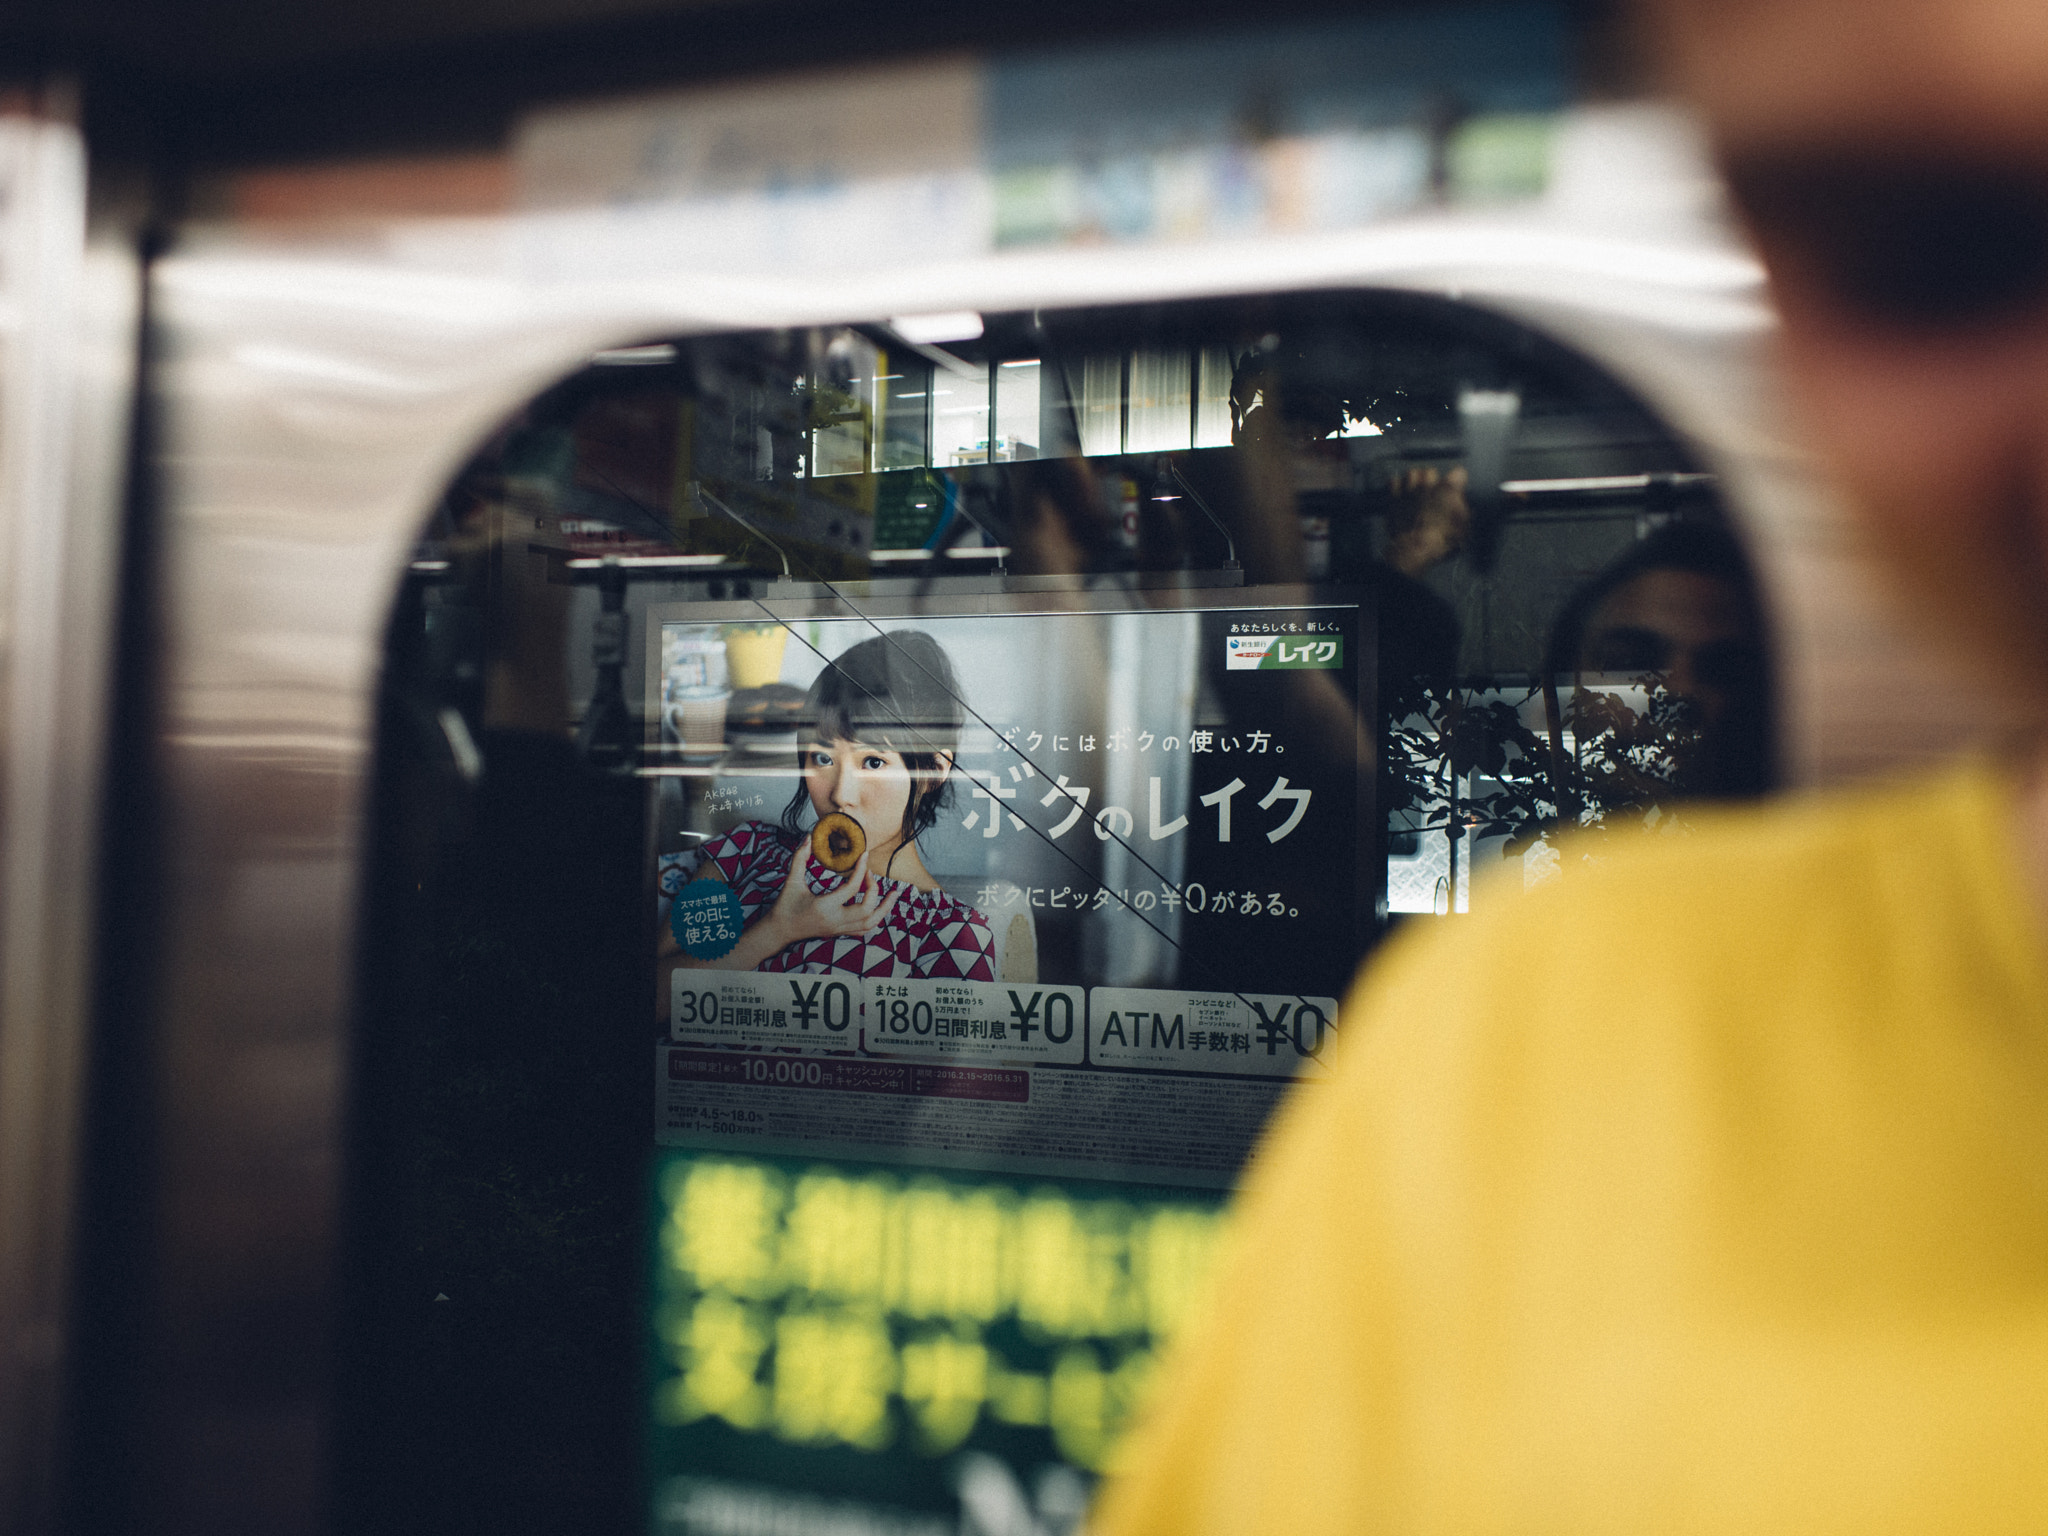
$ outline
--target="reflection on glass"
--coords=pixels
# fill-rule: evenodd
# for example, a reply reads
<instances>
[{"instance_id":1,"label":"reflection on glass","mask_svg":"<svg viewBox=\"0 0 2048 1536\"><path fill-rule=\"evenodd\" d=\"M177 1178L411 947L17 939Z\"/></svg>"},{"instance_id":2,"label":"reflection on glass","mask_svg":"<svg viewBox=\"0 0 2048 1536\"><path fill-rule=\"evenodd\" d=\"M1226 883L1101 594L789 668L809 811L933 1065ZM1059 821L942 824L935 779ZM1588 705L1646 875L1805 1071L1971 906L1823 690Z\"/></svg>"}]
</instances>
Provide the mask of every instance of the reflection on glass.
<instances>
[{"instance_id":1,"label":"reflection on glass","mask_svg":"<svg viewBox=\"0 0 2048 1536\"><path fill-rule=\"evenodd\" d=\"M986 363L958 363L939 367L932 375L933 464L951 467L990 463L990 423L989 370Z\"/></svg>"},{"instance_id":2,"label":"reflection on glass","mask_svg":"<svg viewBox=\"0 0 2048 1536\"><path fill-rule=\"evenodd\" d=\"M1230 403L1230 389L1233 371L1231 353L1228 348L1204 347L1197 354L1198 373L1192 446L1198 449L1230 446L1232 439L1232 419Z\"/></svg>"},{"instance_id":3,"label":"reflection on glass","mask_svg":"<svg viewBox=\"0 0 2048 1536\"><path fill-rule=\"evenodd\" d=\"M1501 860L1520 860L1525 885L1558 876L1564 856L1595 857L1603 833L1682 828L1686 802L1760 794L1773 779L1772 710L1763 625L1752 574L1738 544L1706 507L1686 517L1635 518L1611 529L1608 561L1559 593L1541 668L1533 675L1458 680L1420 655L1409 657L1389 711L1390 911L1468 911L1474 872ZM1440 559L1453 523L1428 517L1426 502L1410 510L1402 538L1388 545L1414 561ZM1448 607L1425 616L1424 595L1408 596L1413 634L1455 635Z\"/></svg>"},{"instance_id":4,"label":"reflection on glass","mask_svg":"<svg viewBox=\"0 0 2048 1536\"><path fill-rule=\"evenodd\" d=\"M1125 453L1185 451L1190 445L1192 383L1189 353L1183 349L1135 351L1130 358Z\"/></svg>"},{"instance_id":5,"label":"reflection on glass","mask_svg":"<svg viewBox=\"0 0 2048 1536\"><path fill-rule=\"evenodd\" d=\"M877 424L880 375L885 371L882 353L859 333L845 332L836 335L824 353L823 366L811 384L810 400L812 475L823 477L866 473L872 467Z\"/></svg>"},{"instance_id":6,"label":"reflection on glass","mask_svg":"<svg viewBox=\"0 0 2048 1536\"><path fill-rule=\"evenodd\" d=\"M889 470L921 467L931 462L932 397L931 393L932 367L916 357L885 354L880 355L880 365L893 371L882 374L880 448L875 468Z\"/></svg>"},{"instance_id":7,"label":"reflection on glass","mask_svg":"<svg viewBox=\"0 0 2048 1536\"><path fill-rule=\"evenodd\" d=\"M1770 705L1761 620L1751 573L1741 551L1724 529L1712 524L1679 522L1656 527L1573 596L1559 615L1546 672L1560 772L1560 810L1584 823L1679 795L1719 798L1760 793L1770 779ZM1637 721L1652 721L1654 741L1643 741ZM1625 706L1637 720L1620 718Z\"/></svg>"},{"instance_id":8,"label":"reflection on glass","mask_svg":"<svg viewBox=\"0 0 2048 1536\"><path fill-rule=\"evenodd\" d=\"M565 1086L596 1082L637 1027L657 1076L648 1462L671 1512L738 1496L954 1511L966 1480L1030 1471L1032 1499L1078 1512L1198 1267L1213 1191L1231 1183L1272 1106L1342 1028L1338 996L1385 913L1456 913L1512 884L1565 878L1613 832L1683 826L1688 797L1748 793L1770 777L1769 687L1755 593L1707 478L1633 398L1578 358L1502 320L1416 296L1348 292L982 316L979 336L914 347L880 324L677 339L573 374L510 417L447 489L393 620L378 817L404 844L374 881L392 963L369 968L397 1021L374 1034L402 1158L432 1189L393 1200L392 1252L425 1253L466 1223L497 1235L472 1272L501 1275L573 1253L574 1209L481 1213L499 1160L559 1144ZM837 814L859 825L870 868L833 914L840 875L790 876ZM576 1128L632 1164L606 1188L646 1191L645 1078L592 1102L632 1103L635 1125ZM393 1351L434 1348L412 1294L389 1302ZM523 1107L497 1139L470 1119L505 1084Z\"/></svg>"},{"instance_id":9,"label":"reflection on glass","mask_svg":"<svg viewBox=\"0 0 2048 1536\"><path fill-rule=\"evenodd\" d=\"M1660 823L1685 796L1745 793L1769 780L1769 712L1755 602L1738 555L1705 570L1699 547L1674 567L1672 551L1721 524L1712 489L1676 443L1605 378L1502 324L1422 301L1306 296L1287 306L1193 306L1182 317L988 316L982 337L914 350L858 326L674 344L657 367L597 368L542 399L474 472L481 495L509 494L583 559L679 550L747 569L832 579L869 573L868 550L888 552L891 570L1011 570L1023 575L1216 571L1249 582L1326 582L1368 589L1378 610L1378 687L1389 911L1461 911L1475 873L1517 859L1532 879L1552 856L1559 828ZM1512 405L1475 432L1475 402Z\"/></svg>"},{"instance_id":10,"label":"reflection on glass","mask_svg":"<svg viewBox=\"0 0 2048 1536\"><path fill-rule=\"evenodd\" d=\"M1037 458L1041 453L1041 387L1042 363L1037 358L1001 362L996 370L996 462L1009 462Z\"/></svg>"},{"instance_id":11,"label":"reflection on glass","mask_svg":"<svg viewBox=\"0 0 2048 1536\"><path fill-rule=\"evenodd\" d=\"M1090 354L1081 363L1081 388L1077 426L1081 454L1089 457L1110 456L1123 452L1124 359L1118 354Z\"/></svg>"}]
</instances>

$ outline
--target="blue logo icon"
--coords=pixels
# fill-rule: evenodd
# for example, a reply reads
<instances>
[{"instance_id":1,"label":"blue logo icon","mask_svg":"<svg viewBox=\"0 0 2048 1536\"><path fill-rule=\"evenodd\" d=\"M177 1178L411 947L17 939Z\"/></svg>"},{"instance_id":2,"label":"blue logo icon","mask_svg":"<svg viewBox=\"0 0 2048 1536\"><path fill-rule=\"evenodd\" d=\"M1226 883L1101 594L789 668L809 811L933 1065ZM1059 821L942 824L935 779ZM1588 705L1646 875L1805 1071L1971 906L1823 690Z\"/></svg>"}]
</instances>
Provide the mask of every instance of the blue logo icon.
<instances>
[{"instance_id":1,"label":"blue logo icon","mask_svg":"<svg viewBox=\"0 0 2048 1536\"><path fill-rule=\"evenodd\" d=\"M702 877L679 890L670 907L670 927L679 946L693 958L707 961L721 958L734 948L743 929L743 913L738 896L726 883Z\"/></svg>"}]
</instances>

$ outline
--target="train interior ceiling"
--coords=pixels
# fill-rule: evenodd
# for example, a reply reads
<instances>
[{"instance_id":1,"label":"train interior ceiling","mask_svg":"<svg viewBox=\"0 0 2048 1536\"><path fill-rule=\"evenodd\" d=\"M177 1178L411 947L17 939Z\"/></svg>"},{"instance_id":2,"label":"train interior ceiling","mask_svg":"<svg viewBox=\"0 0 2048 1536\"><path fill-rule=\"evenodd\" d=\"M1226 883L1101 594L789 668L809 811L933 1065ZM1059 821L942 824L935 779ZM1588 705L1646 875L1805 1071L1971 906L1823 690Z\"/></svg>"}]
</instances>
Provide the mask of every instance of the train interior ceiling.
<instances>
[{"instance_id":1,"label":"train interior ceiling","mask_svg":"<svg viewBox=\"0 0 2048 1536\"><path fill-rule=\"evenodd\" d=\"M1705 804L1900 766L2001 728L1997 689L1911 647L1777 400L1768 301L1688 121L1649 97L1631 31L1613 8L1522 0L1243 10L1213 3L829 9L806 0L317 7L7 0L0 103L0 719L0 1093L1 1352L0 1519L22 1530L898 1532L1069 1536L1198 1286L1234 1185L1275 1103L1318 1074L1356 964L1401 925L1447 924L1572 872L1620 836L1683 834ZM876 882L873 928L817 926L836 878Z\"/></svg>"}]
</instances>

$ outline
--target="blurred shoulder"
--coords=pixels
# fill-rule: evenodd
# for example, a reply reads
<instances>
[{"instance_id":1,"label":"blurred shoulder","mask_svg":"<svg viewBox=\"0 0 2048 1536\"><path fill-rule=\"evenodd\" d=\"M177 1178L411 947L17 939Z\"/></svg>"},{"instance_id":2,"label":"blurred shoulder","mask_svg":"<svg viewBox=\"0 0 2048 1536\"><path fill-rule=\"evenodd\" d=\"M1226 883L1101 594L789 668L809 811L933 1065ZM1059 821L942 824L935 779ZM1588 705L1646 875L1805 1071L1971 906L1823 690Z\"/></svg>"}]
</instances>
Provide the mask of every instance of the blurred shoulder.
<instances>
[{"instance_id":1,"label":"blurred shoulder","mask_svg":"<svg viewBox=\"0 0 2048 1536\"><path fill-rule=\"evenodd\" d=\"M1677 829L1612 838L1596 853L1578 839L1565 840L1565 861L1587 853L1573 872L1579 890L1561 904L1567 918L1571 900L1635 911L1646 901L1659 907L1717 905L1720 915L1739 925L1778 904L1811 905L1816 890L1793 883L1797 876L1833 869L1893 866L1929 877L1982 851L1973 846L1989 821L2006 816L2014 794L2007 774L1989 763L1974 760L1935 772L1855 786L1787 794L1745 807L1691 809ZM1859 893L1845 886L1831 894L1852 897Z\"/></svg>"},{"instance_id":2,"label":"blurred shoulder","mask_svg":"<svg viewBox=\"0 0 2048 1536\"><path fill-rule=\"evenodd\" d=\"M1479 1004L1488 993L1513 988L1520 1008L1627 993L1638 998L1679 986L1709 1001L1784 980L1784 970L1767 962L1795 954L1806 973L1866 961L1882 931L1951 929L1997 941L1996 928L2021 922L2018 877L2005 834L2015 796L2011 775L1997 763L1974 760L1935 772L1866 785L1785 795L1745 807L1692 810L1671 830L1564 839L1555 876L1524 892L1498 876L1474 890L1474 913L1399 932L1367 969L1354 1000L1370 1014L1376 999L1425 987L1433 998Z\"/></svg>"}]
</instances>

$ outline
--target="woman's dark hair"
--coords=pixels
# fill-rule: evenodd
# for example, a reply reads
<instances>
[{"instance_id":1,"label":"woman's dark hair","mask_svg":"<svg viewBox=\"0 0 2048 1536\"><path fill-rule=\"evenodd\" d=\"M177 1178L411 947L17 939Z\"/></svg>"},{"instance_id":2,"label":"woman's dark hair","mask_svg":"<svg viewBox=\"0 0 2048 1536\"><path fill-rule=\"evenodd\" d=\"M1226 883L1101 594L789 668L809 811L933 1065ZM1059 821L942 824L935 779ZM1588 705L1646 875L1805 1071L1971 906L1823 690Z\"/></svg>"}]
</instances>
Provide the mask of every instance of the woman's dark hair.
<instances>
[{"instance_id":1,"label":"woman's dark hair","mask_svg":"<svg viewBox=\"0 0 2048 1536\"><path fill-rule=\"evenodd\" d=\"M885 747L900 754L913 779L901 829L903 843L914 843L951 801L950 764L956 755L964 714L957 678L945 652L931 636L918 630L886 633L857 644L827 665L809 689L799 727L799 768L812 743L844 740ZM802 832L801 816L809 801L808 786L800 780L781 820L792 836Z\"/></svg>"}]
</instances>

